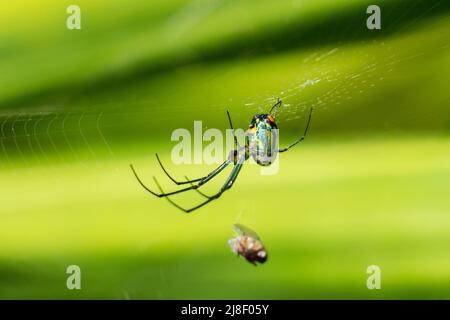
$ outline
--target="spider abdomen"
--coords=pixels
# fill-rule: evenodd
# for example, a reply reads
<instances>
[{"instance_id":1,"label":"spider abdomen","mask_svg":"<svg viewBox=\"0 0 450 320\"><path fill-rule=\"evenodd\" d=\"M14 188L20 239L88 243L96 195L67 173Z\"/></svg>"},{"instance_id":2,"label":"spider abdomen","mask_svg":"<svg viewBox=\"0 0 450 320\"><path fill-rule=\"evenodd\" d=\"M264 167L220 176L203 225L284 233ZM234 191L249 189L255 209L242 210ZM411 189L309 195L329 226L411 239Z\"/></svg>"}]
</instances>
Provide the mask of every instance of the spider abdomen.
<instances>
[{"instance_id":1,"label":"spider abdomen","mask_svg":"<svg viewBox=\"0 0 450 320\"><path fill-rule=\"evenodd\" d=\"M256 163L262 166L267 166L273 163L276 157L277 139L276 131L277 126L273 119L270 115L256 115L253 119L248 132L249 140L249 152Z\"/></svg>"}]
</instances>

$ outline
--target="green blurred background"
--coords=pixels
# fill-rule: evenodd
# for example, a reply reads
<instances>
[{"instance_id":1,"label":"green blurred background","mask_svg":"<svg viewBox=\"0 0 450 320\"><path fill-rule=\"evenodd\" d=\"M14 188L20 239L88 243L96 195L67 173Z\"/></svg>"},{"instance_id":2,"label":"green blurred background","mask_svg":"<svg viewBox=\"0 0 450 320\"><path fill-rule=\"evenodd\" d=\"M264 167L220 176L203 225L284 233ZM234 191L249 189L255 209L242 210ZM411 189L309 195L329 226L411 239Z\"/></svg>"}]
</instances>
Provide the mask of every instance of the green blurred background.
<instances>
[{"instance_id":1,"label":"green blurred background","mask_svg":"<svg viewBox=\"0 0 450 320\"><path fill-rule=\"evenodd\" d=\"M382 30L368 31L366 9L373 1L359 0L235 0L67 1L55 0L0 2L0 298L37 298L190 299L235 298L275 299L326 298L333 299L450 298L450 89L450 3L446 1L376 1L381 8ZM176 177L205 175L214 165L175 165L170 162L171 132L177 128L193 129L193 120L202 120L205 128L227 129L226 110L230 110L236 127L246 128L253 114L267 110L279 96L285 103L278 116L282 145L286 145L302 133L309 107L316 108L306 141L281 156L279 174L263 177L256 165L245 165L234 187L213 203L189 215L142 191L127 165L132 162L148 184L154 186L152 175L157 176L167 191L176 188L158 166L153 154L157 152ZM256 268L231 253L226 241L234 236L231 226L237 221L258 231L269 252L269 262ZM74 263L82 267L82 291L66 289L66 267ZM366 289L367 266L380 265L382 275L382 290ZM81 30L66 29L67 7L73 3L81 7ZM172 198L186 206L198 204L203 199L194 192ZM223 173L204 188L211 194L219 189L228 174Z\"/></svg>"}]
</instances>

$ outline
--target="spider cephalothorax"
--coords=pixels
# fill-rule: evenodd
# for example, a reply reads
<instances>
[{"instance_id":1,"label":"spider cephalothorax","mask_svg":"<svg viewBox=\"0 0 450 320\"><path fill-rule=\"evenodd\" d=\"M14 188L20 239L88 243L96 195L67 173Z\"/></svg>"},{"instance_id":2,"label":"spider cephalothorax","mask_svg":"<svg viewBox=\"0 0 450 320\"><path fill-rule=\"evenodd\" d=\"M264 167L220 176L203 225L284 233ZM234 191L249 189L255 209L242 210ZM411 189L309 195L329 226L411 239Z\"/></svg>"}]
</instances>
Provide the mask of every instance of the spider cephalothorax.
<instances>
[{"instance_id":1,"label":"spider cephalothorax","mask_svg":"<svg viewBox=\"0 0 450 320\"><path fill-rule=\"evenodd\" d=\"M258 114L253 117L246 134L246 141L245 146L240 146L234 134L234 149L229 154L226 160L218 167L207 175L196 179L188 179L186 176L186 181L177 181L168 173L162 164L157 154L156 155L158 161L164 172L175 184L180 185L189 184L190 186L171 192L165 193L162 189L155 177L153 177L161 193L157 193L149 189L139 178L132 165L130 166L136 178L143 188L152 194L158 197L165 197L168 201L181 210L188 213L197 209L218 198L227 190L232 187L245 161L251 156L259 165L266 166L272 164L278 153L284 152L304 140L309 127L312 113L311 109L306 127L302 136L287 147L282 149L278 149L277 140L278 128L275 122L274 114L282 104L282 101L278 99L277 103L273 106L267 114ZM208 199L198 205L188 209L183 208L171 200L169 196L184 192L191 190L195 190ZM229 164L233 164L233 168L229 176L218 193L211 196L206 195L197 189L208 182L226 168ZM228 118L231 129L234 130L229 112L227 111Z\"/></svg>"}]
</instances>

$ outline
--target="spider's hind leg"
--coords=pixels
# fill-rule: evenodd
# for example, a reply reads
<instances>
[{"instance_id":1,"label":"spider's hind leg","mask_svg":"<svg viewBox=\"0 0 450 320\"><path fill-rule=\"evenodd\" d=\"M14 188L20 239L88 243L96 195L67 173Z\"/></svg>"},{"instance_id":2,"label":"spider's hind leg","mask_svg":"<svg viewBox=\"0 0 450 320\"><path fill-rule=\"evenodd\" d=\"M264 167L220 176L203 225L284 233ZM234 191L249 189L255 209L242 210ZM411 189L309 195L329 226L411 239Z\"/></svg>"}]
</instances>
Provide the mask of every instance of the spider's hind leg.
<instances>
[{"instance_id":1,"label":"spider's hind leg","mask_svg":"<svg viewBox=\"0 0 450 320\"><path fill-rule=\"evenodd\" d=\"M172 200L167 196L166 199L173 205L186 213L189 213L193 211L202 207L212 201L219 198L224 192L232 187L243 165L245 158L241 156L238 162L234 167L232 171L224 184L218 193L217 193L198 205L188 209L183 208ZM156 183L162 194L165 194L158 182L155 180Z\"/></svg>"},{"instance_id":2,"label":"spider's hind leg","mask_svg":"<svg viewBox=\"0 0 450 320\"><path fill-rule=\"evenodd\" d=\"M130 166L136 178L143 188L155 196L160 197L166 197L170 195L178 194L183 192L196 189L200 187L204 184L208 182L223 170L231 163L227 161L221 164L221 165L206 176L196 183L198 184L194 184L189 187L166 193L162 192L161 193L157 193L148 188L139 177L136 172L133 166L131 164ZM190 181L185 182L189 184L192 180ZM156 178L153 179L157 182Z\"/></svg>"},{"instance_id":3,"label":"spider's hind leg","mask_svg":"<svg viewBox=\"0 0 450 320\"><path fill-rule=\"evenodd\" d=\"M167 171L160 160L160 159L157 153L155 154L158 162L163 171L169 178L171 180L176 184L179 185L196 182L202 180L203 177L187 181L181 181L181 182L174 179Z\"/></svg>"},{"instance_id":4,"label":"spider's hind leg","mask_svg":"<svg viewBox=\"0 0 450 320\"><path fill-rule=\"evenodd\" d=\"M208 199L212 198L210 197L212 196L209 196L204 193L198 189L196 189L194 190L202 196ZM186 175L185 178L188 182L189 180L189 179ZM194 183L190 182L191 185L194 185L192 184Z\"/></svg>"},{"instance_id":5,"label":"spider's hind leg","mask_svg":"<svg viewBox=\"0 0 450 320\"><path fill-rule=\"evenodd\" d=\"M227 109L227 114L229 122L230 127L232 131L234 140L234 147L236 150L239 146L240 149L241 147L236 136L232 122L230 114L228 110Z\"/></svg>"}]
</instances>

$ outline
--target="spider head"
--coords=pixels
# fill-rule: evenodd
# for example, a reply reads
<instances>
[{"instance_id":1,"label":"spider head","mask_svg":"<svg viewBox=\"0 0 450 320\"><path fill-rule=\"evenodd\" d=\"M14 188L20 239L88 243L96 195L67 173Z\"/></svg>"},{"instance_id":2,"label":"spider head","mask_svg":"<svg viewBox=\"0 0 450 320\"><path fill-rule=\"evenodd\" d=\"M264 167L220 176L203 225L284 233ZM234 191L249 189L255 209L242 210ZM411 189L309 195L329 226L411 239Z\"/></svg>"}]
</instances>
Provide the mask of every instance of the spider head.
<instances>
[{"instance_id":1,"label":"spider head","mask_svg":"<svg viewBox=\"0 0 450 320\"><path fill-rule=\"evenodd\" d=\"M257 114L255 115L254 115L251 122L249 126L249 129L258 128L256 127L263 126L267 126L271 128L277 128L276 122L275 121L275 117L271 114Z\"/></svg>"}]
</instances>

